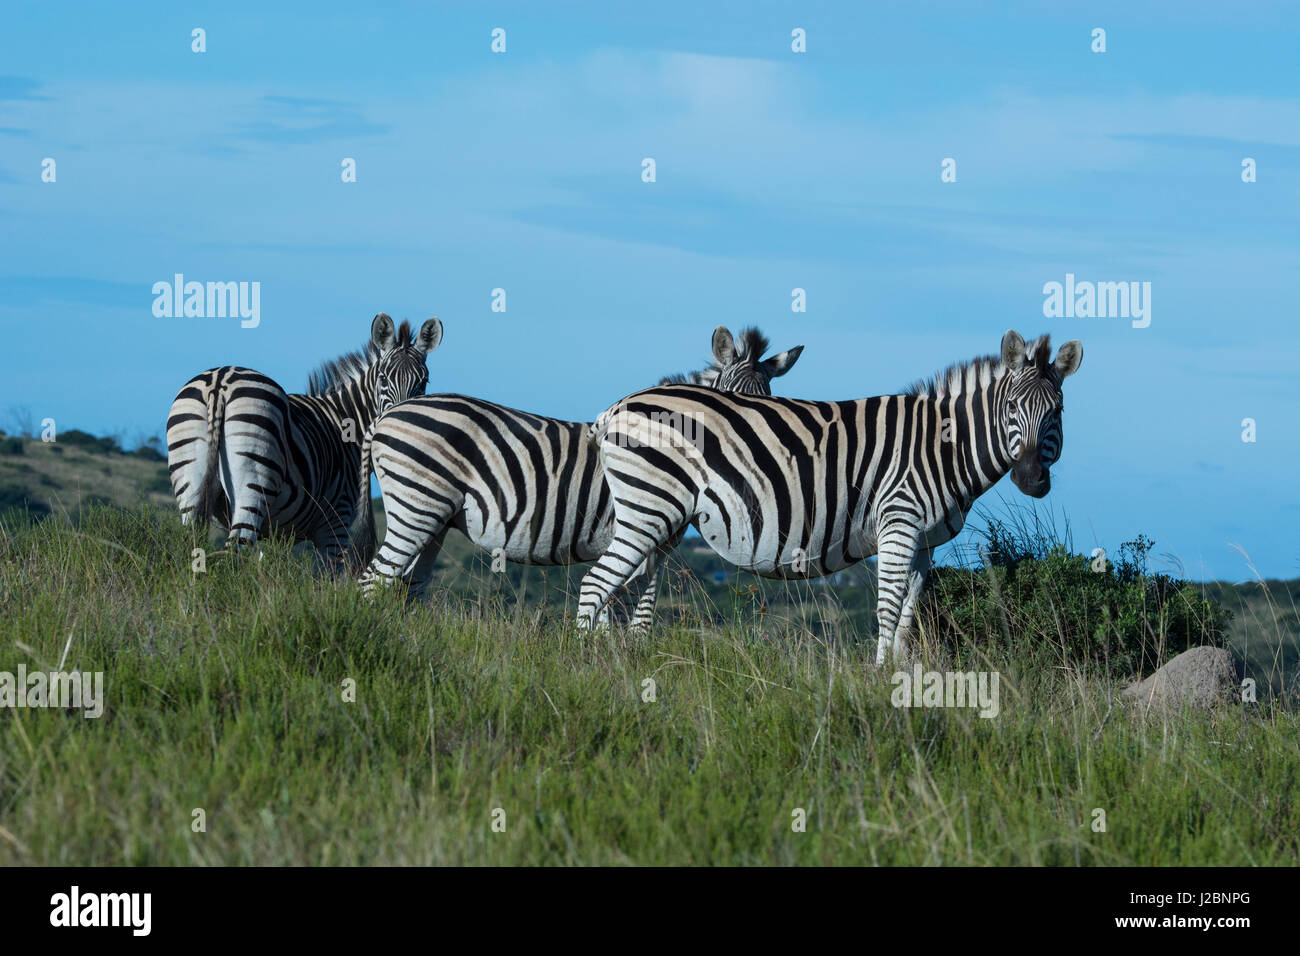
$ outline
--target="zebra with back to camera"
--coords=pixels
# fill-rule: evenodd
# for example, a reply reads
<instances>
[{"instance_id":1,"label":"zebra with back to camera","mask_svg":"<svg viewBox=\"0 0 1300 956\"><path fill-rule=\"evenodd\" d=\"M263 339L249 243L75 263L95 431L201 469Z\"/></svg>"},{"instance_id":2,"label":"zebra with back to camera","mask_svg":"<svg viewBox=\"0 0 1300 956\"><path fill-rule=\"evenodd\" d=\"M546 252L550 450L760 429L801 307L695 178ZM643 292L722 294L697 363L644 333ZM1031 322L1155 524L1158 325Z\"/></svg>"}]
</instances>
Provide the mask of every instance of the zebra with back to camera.
<instances>
[{"instance_id":1,"label":"zebra with back to camera","mask_svg":"<svg viewBox=\"0 0 1300 956\"><path fill-rule=\"evenodd\" d=\"M457 528L478 546L511 562L555 566L593 560L604 552L612 535L613 501L603 479L590 424L550 419L462 395L430 395L408 402L380 416L362 447L359 495L369 495L371 464L378 479L386 516L385 538L360 580L367 595L380 583L402 578L418 596L425 589L449 526ZM693 375L747 394L770 395L770 380L789 371L804 347L800 346L761 361L769 342L755 328L742 331L739 345L725 327L719 326L713 336L714 365ZM653 614L657 588L657 568L652 560L645 565L648 581L634 613L633 626L646 627ZM370 543L374 537L373 516L363 507L353 537Z\"/></svg>"},{"instance_id":2,"label":"zebra with back to camera","mask_svg":"<svg viewBox=\"0 0 1300 956\"><path fill-rule=\"evenodd\" d=\"M168 468L183 523L216 521L229 529L228 548L251 547L273 528L289 532L295 541L312 540L327 562L338 562L347 548L347 530L357 508L356 476L360 463L360 441L377 415L394 404L424 392L428 381L427 355L439 345L444 330L437 317L427 320L413 338L409 322L396 329L389 315L381 313L372 321L370 341L360 350L325 363L309 377L308 394L287 394L275 381L253 370L236 366L213 368L194 377L181 389L171 407L167 424Z\"/></svg>"},{"instance_id":3,"label":"zebra with back to camera","mask_svg":"<svg viewBox=\"0 0 1300 956\"><path fill-rule=\"evenodd\" d=\"M1076 340L1066 343L1051 361L1048 335L1026 344L1017 332L1007 331L999 354L961 363L903 394L835 402L730 395L688 386L655 387L632 395L606 411L596 423L601 462L614 499L615 526L609 547L583 579L579 596L578 627L590 628L610 596L646 556L694 522L709 545L727 561L767 578L810 578L832 573L878 553L878 665L889 649L903 659L916 605L935 548L957 536L974 501L1009 472L1016 487L1033 498L1045 495L1062 446L1062 382L1080 367L1083 346ZM667 418L693 424L694 440L643 445L626 437Z\"/></svg>"}]
</instances>

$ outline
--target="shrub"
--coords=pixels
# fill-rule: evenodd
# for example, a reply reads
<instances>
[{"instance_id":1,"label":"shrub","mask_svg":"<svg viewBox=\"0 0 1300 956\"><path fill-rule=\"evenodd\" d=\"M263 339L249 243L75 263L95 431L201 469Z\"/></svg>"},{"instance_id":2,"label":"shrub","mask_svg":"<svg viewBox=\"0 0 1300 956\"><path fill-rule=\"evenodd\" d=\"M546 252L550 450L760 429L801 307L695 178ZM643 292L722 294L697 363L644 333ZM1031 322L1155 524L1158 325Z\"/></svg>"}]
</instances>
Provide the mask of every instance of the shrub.
<instances>
[{"instance_id":1,"label":"shrub","mask_svg":"<svg viewBox=\"0 0 1300 956\"><path fill-rule=\"evenodd\" d=\"M44 517L50 514L50 507L43 502L30 500L27 491L22 487L11 484L0 485L0 513L12 511L25 512L33 517Z\"/></svg>"},{"instance_id":2,"label":"shrub","mask_svg":"<svg viewBox=\"0 0 1300 956\"><path fill-rule=\"evenodd\" d=\"M155 475L144 484L143 489L144 493L156 493L170 496L173 492L171 481L168 475L164 474Z\"/></svg>"},{"instance_id":3,"label":"shrub","mask_svg":"<svg viewBox=\"0 0 1300 956\"><path fill-rule=\"evenodd\" d=\"M1224 646L1230 612L1191 583L1164 573L1150 573L1147 559L1154 543L1142 535L1120 546L1117 562L1106 561L1104 570L1093 570L1093 560L1050 538L1030 536L990 520L975 568L940 567L931 572L923 598L922 621L958 661L991 642L1002 642L1010 651L1018 642L1051 643L1065 661L1095 665L1116 679L1151 670L1178 652L1203 644Z\"/></svg>"},{"instance_id":4,"label":"shrub","mask_svg":"<svg viewBox=\"0 0 1300 956\"><path fill-rule=\"evenodd\" d=\"M5 437L0 439L0 455L11 456L23 455L25 451L23 440L17 437Z\"/></svg>"},{"instance_id":5,"label":"shrub","mask_svg":"<svg viewBox=\"0 0 1300 956\"><path fill-rule=\"evenodd\" d=\"M58 433L57 442L66 445L80 446L91 452L115 454L121 454L122 450L118 441L112 437L97 437L78 429L72 429Z\"/></svg>"},{"instance_id":6,"label":"shrub","mask_svg":"<svg viewBox=\"0 0 1300 956\"><path fill-rule=\"evenodd\" d=\"M141 445L128 454L152 462L164 462L167 460L166 456L155 447L148 445Z\"/></svg>"}]
</instances>

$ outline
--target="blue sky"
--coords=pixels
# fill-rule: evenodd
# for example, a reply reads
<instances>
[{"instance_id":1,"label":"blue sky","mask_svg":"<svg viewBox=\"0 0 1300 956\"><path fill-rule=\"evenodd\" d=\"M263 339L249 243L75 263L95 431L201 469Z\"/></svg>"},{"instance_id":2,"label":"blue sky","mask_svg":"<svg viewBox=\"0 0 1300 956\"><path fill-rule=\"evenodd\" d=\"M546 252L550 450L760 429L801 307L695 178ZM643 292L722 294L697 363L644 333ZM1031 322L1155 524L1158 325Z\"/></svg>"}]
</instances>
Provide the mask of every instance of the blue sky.
<instances>
[{"instance_id":1,"label":"blue sky","mask_svg":"<svg viewBox=\"0 0 1300 956\"><path fill-rule=\"evenodd\" d=\"M194 372L226 362L254 366L296 391L317 362L361 344L374 314L443 319L447 336L430 361L432 391L461 391L561 418L586 419L662 374L702 365L714 325L760 324L778 348L807 347L777 392L815 399L891 393L955 360L995 351L1005 328L1084 341L1083 368L1067 385L1066 441L1047 504L1072 523L1076 548L1115 547L1142 531L1194 578L1248 578L1239 544L1265 576L1299 576L1300 399L1293 384L1300 322L1300 15L1282 5L1108 4L1010 3L982 13L969 4L386 4L230 4L33 4L7 8L0 48L0 426L13 427L12 409L97 433L158 434L175 391ZM1139 329L1123 318L1044 318L1042 285L1065 278L1152 283L1151 325ZM180 271L190 280L261 282L261 320L154 317L152 285ZM1008 481L982 504L1022 500ZM342 158L357 160L357 182L340 182ZM1242 158L1256 160L1258 182L1241 182ZM43 158L56 159L57 182L40 182ZM192 28L206 30L207 53L191 52ZM791 312L792 288L806 289L807 312ZM957 160L957 182L939 181L945 157ZM642 158L656 159L656 183L641 182ZM806 30L807 53L791 52L793 28ZM506 289L507 312L491 311L492 289ZM1106 29L1106 53L1091 52L1093 28ZM490 51L495 27L506 29L506 53ZM1256 420L1256 442L1242 442L1242 419Z\"/></svg>"}]
</instances>

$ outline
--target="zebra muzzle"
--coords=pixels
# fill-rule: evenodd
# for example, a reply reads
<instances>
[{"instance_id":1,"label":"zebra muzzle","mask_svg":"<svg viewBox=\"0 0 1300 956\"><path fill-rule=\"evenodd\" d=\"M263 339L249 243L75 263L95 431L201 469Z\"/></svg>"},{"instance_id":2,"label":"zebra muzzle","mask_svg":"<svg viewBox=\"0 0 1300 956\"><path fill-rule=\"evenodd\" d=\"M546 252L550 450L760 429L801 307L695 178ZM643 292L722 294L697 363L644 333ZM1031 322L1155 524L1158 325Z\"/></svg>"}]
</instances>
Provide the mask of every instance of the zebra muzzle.
<instances>
[{"instance_id":1,"label":"zebra muzzle","mask_svg":"<svg viewBox=\"0 0 1300 956\"><path fill-rule=\"evenodd\" d=\"M1042 462L1037 447L1027 447L1013 466L1011 475L1013 483L1022 493L1035 498L1042 498L1051 490L1050 470Z\"/></svg>"}]
</instances>

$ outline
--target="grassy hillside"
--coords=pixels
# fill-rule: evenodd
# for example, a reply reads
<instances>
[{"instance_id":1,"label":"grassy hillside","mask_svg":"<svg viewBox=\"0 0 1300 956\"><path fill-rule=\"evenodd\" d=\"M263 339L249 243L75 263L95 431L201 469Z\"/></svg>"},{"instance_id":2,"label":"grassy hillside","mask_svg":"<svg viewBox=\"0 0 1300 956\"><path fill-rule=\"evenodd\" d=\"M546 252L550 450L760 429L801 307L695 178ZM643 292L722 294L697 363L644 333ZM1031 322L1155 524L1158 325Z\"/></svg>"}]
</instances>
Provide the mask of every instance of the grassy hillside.
<instances>
[{"instance_id":1,"label":"grassy hillside","mask_svg":"<svg viewBox=\"0 0 1300 956\"><path fill-rule=\"evenodd\" d=\"M10 509L25 510L39 517L53 513L74 513L88 502L103 502L130 508L143 503L172 507L174 501L164 459L156 449L147 445L131 453L123 452L112 439L95 438L83 432L73 430L59 436L59 441L47 443L37 439L0 434L0 512Z\"/></svg>"},{"instance_id":2,"label":"grassy hillside","mask_svg":"<svg viewBox=\"0 0 1300 956\"><path fill-rule=\"evenodd\" d=\"M1019 607L1020 616L1036 621L1058 609L1073 613L1075 620L1097 610L1136 613L1142 618L1127 628L1150 648L1146 670L1187 646L1214 642L1232 648L1245 675L1256 680L1261 696L1300 694L1300 581L1274 581L1185 583L1182 591L1222 611L1214 622L1222 631L1217 638L1208 624L1202 637L1168 643L1173 602L1158 603L1155 591L1180 582L1146 567L1146 553L1115 556L1130 563L1129 577L1140 576L1151 585L1136 596L1118 582L1120 568L1113 563L1107 581L1124 596L1124 606L1100 607L1077 600L1083 585L1097 582L1084 557L1068 553L1065 559L1052 551L1070 534L1039 524L1028 533L991 527L998 547L1020 551L1009 562L1005 555L964 567L936 569L927 584L921 617L932 624L953 617L954 607L995 578L1005 581L1010 562L1037 574L1036 605ZM730 567L697 538L688 538L662 569L657 620L667 624L720 626L742 619L761 632L795 628L820 638L854 642L872 642L876 635L874 562L866 562L826 578L807 581L771 581ZM547 569L508 564L503 573L491 573L489 556L452 531L440 555L430 597L432 601L470 603L487 599L560 613L573 610L585 565ZM998 607L998 614L972 621L967 614L957 628L968 643L981 647L1004 638L1003 618L1017 612ZM626 620L635 599L633 592L620 592L614 618ZM1110 634L1123 622L1097 620L1090 627ZM1113 676L1140 676L1140 668L1116 666ZM378 501L374 503L382 537L383 519ZM1045 631L1038 638L1060 640ZM1031 627L1024 620L1015 629Z\"/></svg>"},{"instance_id":3,"label":"grassy hillside","mask_svg":"<svg viewBox=\"0 0 1300 956\"><path fill-rule=\"evenodd\" d=\"M959 587L999 586L992 636L969 635L954 647L934 637L922 650L927 667L991 670L1000 674L1001 713L987 720L964 708L895 708L890 675L874 668L868 575L860 569L827 585L781 585L738 576L684 547L673 563L666 626L644 639L614 631L579 637L567 617L580 571L520 569L493 575L463 541L450 542L430 605L406 608L395 591L367 604L353 584L324 576L305 552L268 541L260 557L211 555L202 574L192 571L192 549L212 544L184 528L155 488L166 467L139 457L26 441L0 458L3 480L26 500L51 503L43 520L11 508L0 521L0 672L39 667L104 671L107 706L100 720L55 710L9 710L0 717L0 864L623 863L1295 864L1300 861L1300 718L1288 698L1206 715L1141 716L1112 704L1120 679L1060 635L1058 611L1078 599L1080 584L1025 590L1047 565L1002 566L956 573ZM1278 624L1282 586L1272 587L1269 616L1252 619L1260 643L1292 640ZM1161 613L1107 623L1167 643L1170 616ZM1148 577L1122 586L1118 570L1101 590L1148 600ZM1061 607L1033 610L1044 595ZM951 593L945 611L961 616Z\"/></svg>"},{"instance_id":4,"label":"grassy hillside","mask_svg":"<svg viewBox=\"0 0 1300 956\"><path fill-rule=\"evenodd\" d=\"M1001 713L989 721L966 709L895 709L889 679L872 665L873 647L741 618L726 627L674 627L642 640L614 633L575 636L559 608L510 606L490 596L404 611L393 592L368 605L354 586L321 577L306 556L269 543L261 560L217 556L200 575L191 571L193 536L168 513L91 506L72 522L6 523L0 546L0 670L58 666L105 672L107 708L100 720L49 710L13 710L0 737L0 863L684 863L1267 864L1300 862L1300 719L1278 704L1233 709L1214 720L1198 714L1143 718L1112 707L1113 681L1044 643L992 648L980 665L1001 674ZM806 832L790 827L798 809L806 813ZM1097 809L1105 812L1106 832L1093 832ZM504 833L490 827L496 810L504 811ZM192 830L196 808L205 816L205 831Z\"/></svg>"}]
</instances>

